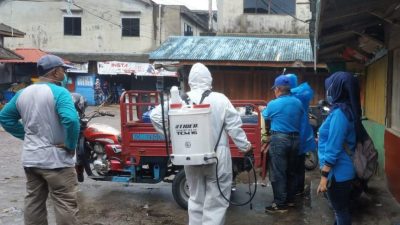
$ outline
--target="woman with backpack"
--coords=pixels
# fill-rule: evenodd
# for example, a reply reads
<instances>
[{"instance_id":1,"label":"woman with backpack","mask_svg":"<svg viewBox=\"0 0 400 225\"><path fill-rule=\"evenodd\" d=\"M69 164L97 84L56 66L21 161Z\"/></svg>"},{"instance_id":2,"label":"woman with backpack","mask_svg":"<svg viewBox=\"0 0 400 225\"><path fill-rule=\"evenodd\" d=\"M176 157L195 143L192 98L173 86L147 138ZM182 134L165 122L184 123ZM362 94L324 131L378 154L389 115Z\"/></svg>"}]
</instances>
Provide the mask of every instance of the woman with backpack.
<instances>
[{"instance_id":1,"label":"woman with backpack","mask_svg":"<svg viewBox=\"0 0 400 225\"><path fill-rule=\"evenodd\" d=\"M351 225L350 201L352 186L352 182L356 175L352 159L346 151L346 149L353 153L356 145L356 132L355 123L359 118L359 112L353 108L358 107L358 104L353 104L354 100L354 95L357 96L357 86L353 89L348 88L350 82L354 82L354 78L352 74L345 72L336 72L325 80L325 84L327 99L331 107L330 113L319 129L319 134L318 153L320 161L321 177L320 183L317 190L318 193L326 193L335 213L335 225Z\"/></svg>"}]
</instances>

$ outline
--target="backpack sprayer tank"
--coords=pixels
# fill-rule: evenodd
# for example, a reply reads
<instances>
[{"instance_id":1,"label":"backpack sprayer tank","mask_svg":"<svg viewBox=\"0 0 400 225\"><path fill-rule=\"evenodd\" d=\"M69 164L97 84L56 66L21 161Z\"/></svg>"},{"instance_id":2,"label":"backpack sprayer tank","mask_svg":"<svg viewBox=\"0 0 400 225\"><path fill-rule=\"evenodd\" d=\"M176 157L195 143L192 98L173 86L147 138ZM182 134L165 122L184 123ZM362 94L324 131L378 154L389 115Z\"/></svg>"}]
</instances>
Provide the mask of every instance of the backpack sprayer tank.
<instances>
[{"instance_id":1,"label":"backpack sprayer tank","mask_svg":"<svg viewBox=\"0 0 400 225\"><path fill-rule=\"evenodd\" d=\"M170 130L172 149L171 160L174 165L198 165L214 163L214 160L207 160L206 158L215 157L214 147L215 141L213 138L211 130L212 123L211 122L211 108L209 104L191 105L182 104L177 87L171 87L171 100L169 112Z\"/></svg>"}]
</instances>

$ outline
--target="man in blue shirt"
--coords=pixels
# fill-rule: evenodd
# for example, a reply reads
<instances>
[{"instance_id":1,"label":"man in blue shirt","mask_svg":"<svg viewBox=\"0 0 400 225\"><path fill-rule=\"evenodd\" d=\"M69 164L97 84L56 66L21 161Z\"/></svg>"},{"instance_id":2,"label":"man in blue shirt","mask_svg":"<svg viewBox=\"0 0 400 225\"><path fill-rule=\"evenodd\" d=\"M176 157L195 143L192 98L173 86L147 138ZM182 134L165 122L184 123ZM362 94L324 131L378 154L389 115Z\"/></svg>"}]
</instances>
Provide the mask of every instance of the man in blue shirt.
<instances>
[{"instance_id":1,"label":"man in blue shirt","mask_svg":"<svg viewBox=\"0 0 400 225\"><path fill-rule=\"evenodd\" d=\"M273 203L269 206L265 208L266 212L287 212L287 205L292 205L295 193L295 180L296 176L295 172L295 168L299 145L299 134L301 127L301 121L304 114L304 110L300 101L295 97L291 95L290 88L290 81L288 77L284 75L280 75L275 80L273 88L276 99L269 102L267 106L262 112L264 119L267 120L267 128L270 123L270 132L271 136L270 140L269 157L269 177L272 186L274 197Z\"/></svg>"}]
</instances>

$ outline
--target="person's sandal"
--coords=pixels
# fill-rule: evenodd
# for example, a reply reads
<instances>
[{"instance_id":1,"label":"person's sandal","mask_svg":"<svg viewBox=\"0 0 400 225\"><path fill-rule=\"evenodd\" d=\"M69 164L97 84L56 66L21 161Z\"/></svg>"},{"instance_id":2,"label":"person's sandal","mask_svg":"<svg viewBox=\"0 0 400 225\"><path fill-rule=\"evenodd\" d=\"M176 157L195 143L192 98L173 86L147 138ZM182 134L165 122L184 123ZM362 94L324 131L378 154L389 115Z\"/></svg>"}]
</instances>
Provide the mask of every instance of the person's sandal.
<instances>
[{"instance_id":1,"label":"person's sandal","mask_svg":"<svg viewBox=\"0 0 400 225\"><path fill-rule=\"evenodd\" d=\"M273 203L271 204L273 205L265 207L265 212L268 213L275 213L279 212L280 213L284 213L288 211L288 210L287 206L278 206L277 204Z\"/></svg>"}]
</instances>

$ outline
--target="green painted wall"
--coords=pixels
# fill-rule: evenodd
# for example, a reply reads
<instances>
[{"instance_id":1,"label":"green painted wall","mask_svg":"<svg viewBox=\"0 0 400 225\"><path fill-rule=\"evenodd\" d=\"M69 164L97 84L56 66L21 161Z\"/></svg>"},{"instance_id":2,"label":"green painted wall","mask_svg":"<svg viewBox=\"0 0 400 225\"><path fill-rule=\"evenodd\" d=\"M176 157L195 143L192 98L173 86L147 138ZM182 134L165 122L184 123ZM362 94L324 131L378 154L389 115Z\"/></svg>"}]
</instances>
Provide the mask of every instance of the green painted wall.
<instances>
[{"instance_id":1,"label":"green painted wall","mask_svg":"<svg viewBox=\"0 0 400 225\"><path fill-rule=\"evenodd\" d=\"M374 143L374 145L378 152L379 162L379 174L382 175L384 174L384 138L385 126L370 120L362 121L364 126Z\"/></svg>"}]
</instances>

